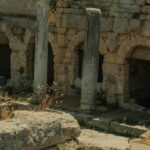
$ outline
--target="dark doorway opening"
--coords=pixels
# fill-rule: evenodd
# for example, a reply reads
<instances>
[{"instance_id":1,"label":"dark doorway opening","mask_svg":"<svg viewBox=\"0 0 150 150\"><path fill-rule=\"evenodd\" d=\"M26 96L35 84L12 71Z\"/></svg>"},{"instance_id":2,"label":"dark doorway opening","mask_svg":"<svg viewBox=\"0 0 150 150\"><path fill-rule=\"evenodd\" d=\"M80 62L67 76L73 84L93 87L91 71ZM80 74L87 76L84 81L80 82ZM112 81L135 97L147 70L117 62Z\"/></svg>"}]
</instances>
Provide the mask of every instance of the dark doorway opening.
<instances>
[{"instance_id":1,"label":"dark doorway opening","mask_svg":"<svg viewBox=\"0 0 150 150\"><path fill-rule=\"evenodd\" d=\"M0 76L6 77L4 78L6 79L10 79L11 74L10 71L11 73L10 67L11 69L10 65L11 67L11 48L10 50L9 45L2 44L1 46L0 44Z\"/></svg>"},{"instance_id":2,"label":"dark doorway opening","mask_svg":"<svg viewBox=\"0 0 150 150\"><path fill-rule=\"evenodd\" d=\"M54 81L54 57L52 48L50 44L48 44L48 69L47 74L48 72L47 77L47 81L48 85L52 85Z\"/></svg>"},{"instance_id":3,"label":"dark doorway opening","mask_svg":"<svg viewBox=\"0 0 150 150\"><path fill-rule=\"evenodd\" d=\"M99 64L98 77L98 82L102 82L103 80L103 72L102 68L103 62L103 56L99 54Z\"/></svg>"},{"instance_id":4,"label":"dark doorway opening","mask_svg":"<svg viewBox=\"0 0 150 150\"><path fill-rule=\"evenodd\" d=\"M134 59L130 59L129 62L129 93L131 98L135 99L135 100L138 104L147 108L150 108L150 61L140 60Z\"/></svg>"},{"instance_id":5,"label":"dark doorway opening","mask_svg":"<svg viewBox=\"0 0 150 150\"><path fill-rule=\"evenodd\" d=\"M79 48L77 52L78 58L78 77L81 78L82 78L82 73L83 59L83 49Z\"/></svg>"},{"instance_id":6,"label":"dark doorway opening","mask_svg":"<svg viewBox=\"0 0 150 150\"><path fill-rule=\"evenodd\" d=\"M36 44L32 43L30 45L29 43L29 48L27 52L27 79L30 80L34 80L34 66L35 52L35 45Z\"/></svg>"}]
</instances>

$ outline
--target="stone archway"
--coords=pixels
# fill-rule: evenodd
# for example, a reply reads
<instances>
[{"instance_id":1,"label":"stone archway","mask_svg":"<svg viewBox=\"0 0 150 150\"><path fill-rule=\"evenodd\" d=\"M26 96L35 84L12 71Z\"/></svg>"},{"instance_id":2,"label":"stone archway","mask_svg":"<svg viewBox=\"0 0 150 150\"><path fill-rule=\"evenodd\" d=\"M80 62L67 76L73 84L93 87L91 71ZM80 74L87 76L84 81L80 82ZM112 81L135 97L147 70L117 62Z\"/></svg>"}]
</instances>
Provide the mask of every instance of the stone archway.
<instances>
[{"instance_id":1,"label":"stone archway","mask_svg":"<svg viewBox=\"0 0 150 150\"><path fill-rule=\"evenodd\" d=\"M131 36L133 37L129 37L125 40L124 41L121 45L119 49L118 50L117 55L119 58L119 62L120 64L124 64L127 63L127 59L130 58L130 57L132 54L134 50L134 47L140 46L145 47L150 47L149 42L150 44L150 39L148 37L136 36Z\"/></svg>"},{"instance_id":2,"label":"stone archway","mask_svg":"<svg viewBox=\"0 0 150 150\"><path fill-rule=\"evenodd\" d=\"M126 108L126 106L129 106L125 104L129 103L129 97L130 99L129 92L129 60L131 57L135 59L135 57L142 60L147 57L147 59L150 58L147 54L144 56L143 56L145 52L143 50L137 50L137 47L142 47L142 48L146 47L150 47L149 42L150 44L150 40L148 37L136 36L132 36L130 37L129 37L123 41L118 50L117 53L113 53L111 54L109 53L104 56L105 58L103 66L103 71L104 77L103 84L103 88L106 93L107 100L107 104L120 105L118 106L122 107Z\"/></svg>"},{"instance_id":3,"label":"stone archway","mask_svg":"<svg viewBox=\"0 0 150 150\"><path fill-rule=\"evenodd\" d=\"M147 108L150 108L150 100L149 102L150 95L149 90L150 92L150 48L141 46L137 46L133 48L133 50L132 54L128 60L129 64L129 94L130 98L134 99L134 101L138 104L143 106Z\"/></svg>"}]
</instances>

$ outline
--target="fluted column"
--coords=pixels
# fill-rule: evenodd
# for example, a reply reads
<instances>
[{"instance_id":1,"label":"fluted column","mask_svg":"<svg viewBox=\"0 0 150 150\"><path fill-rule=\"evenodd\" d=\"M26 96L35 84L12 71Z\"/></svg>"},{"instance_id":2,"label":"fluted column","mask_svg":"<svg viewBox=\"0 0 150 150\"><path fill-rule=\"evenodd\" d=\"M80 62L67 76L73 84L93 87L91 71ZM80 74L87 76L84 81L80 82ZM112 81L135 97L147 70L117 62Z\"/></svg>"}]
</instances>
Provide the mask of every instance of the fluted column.
<instances>
[{"instance_id":1,"label":"fluted column","mask_svg":"<svg viewBox=\"0 0 150 150\"><path fill-rule=\"evenodd\" d=\"M37 22L36 35L36 39L35 44L36 42L35 50L35 54L34 71L34 92L37 93L38 93L39 86L42 86L47 84L47 72L48 54L48 0L37 0Z\"/></svg>"},{"instance_id":2,"label":"fluted column","mask_svg":"<svg viewBox=\"0 0 150 150\"><path fill-rule=\"evenodd\" d=\"M85 41L83 58L83 62L82 79L81 100L81 109L89 109L93 107L95 102L97 86L98 71L99 63L99 50L100 32L100 17L101 13L99 9L91 8L87 8L86 11L87 18L86 23L86 28Z\"/></svg>"}]
</instances>

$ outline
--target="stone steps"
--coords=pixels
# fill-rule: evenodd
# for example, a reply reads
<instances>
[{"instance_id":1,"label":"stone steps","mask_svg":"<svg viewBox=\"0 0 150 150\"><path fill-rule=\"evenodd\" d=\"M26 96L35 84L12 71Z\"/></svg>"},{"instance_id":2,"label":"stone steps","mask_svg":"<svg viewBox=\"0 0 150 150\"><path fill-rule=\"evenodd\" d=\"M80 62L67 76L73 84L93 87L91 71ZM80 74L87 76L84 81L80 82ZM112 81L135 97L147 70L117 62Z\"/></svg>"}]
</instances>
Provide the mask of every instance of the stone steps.
<instances>
[{"instance_id":1,"label":"stone steps","mask_svg":"<svg viewBox=\"0 0 150 150\"><path fill-rule=\"evenodd\" d=\"M92 130L84 129L81 132L81 133L78 139L80 145L83 150L130 150L130 139L125 137L118 136L110 134L103 133Z\"/></svg>"},{"instance_id":2,"label":"stone steps","mask_svg":"<svg viewBox=\"0 0 150 150\"><path fill-rule=\"evenodd\" d=\"M101 113L100 112L98 116L87 114L80 112L70 112L78 121L81 126L85 126L89 128L92 128L99 131L105 131L105 132L117 134L122 135L128 137L138 137L148 131L149 129L146 127L137 122L131 124L127 122L130 121L134 121L136 116L136 120L138 118L137 115L139 116L141 123L142 121L144 125L145 124L149 117L149 114L140 112L128 111L127 112L122 110L116 110L114 111L107 112ZM123 123L123 119L126 119L125 123L124 121ZM127 116L130 116L130 118L125 117Z\"/></svg>"},{"instance_id":3,"label":"stone steps","mask_svg":"<svg viewBox=\"0 0 150 150\"><path fill-rule=\"evenodd\" d=\"M82 128L81 133L78 139L79 140L79 144L82 150L149 150L150 148L150 132L148 132L140 137L141 138L135 139L120 136L116 136L116 135L99 132L93 130L83 129Z\"/></svg>"}]
</instances>

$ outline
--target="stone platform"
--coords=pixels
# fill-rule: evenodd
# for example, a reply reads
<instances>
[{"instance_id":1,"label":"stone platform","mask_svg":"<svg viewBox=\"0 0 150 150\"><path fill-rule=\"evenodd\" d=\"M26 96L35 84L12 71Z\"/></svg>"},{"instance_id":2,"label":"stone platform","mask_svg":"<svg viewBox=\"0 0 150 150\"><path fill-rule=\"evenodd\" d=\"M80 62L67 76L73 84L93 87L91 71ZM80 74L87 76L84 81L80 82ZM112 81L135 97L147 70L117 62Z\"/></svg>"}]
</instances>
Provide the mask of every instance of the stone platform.
<instances>
[{"instance_id":1,"label":"stone platform","mask_svg":"<svg viewBox=\"0 0 150 150\"><path fill-rule=\"evenodd\" d=\"M79 138L78 137L80 145L82 148L83 146L83 150L130 150L129 138L128 138L117 136L110 134L101 133L93 130L89 130L85 129L84 130L83 129Z\"/></svg>"},{"instance_id":2,"label":"stone platform","mask_svg":"<svg viewBox=\"0 0 150 150\"><path fill-rule=\"evenodd\" d=\"M14 111L13 113L14 117L12 119L2 120L0 122L0 149L3 150L39 150L47 148L56 147L60 144L67 142L71 140L71 141L75 139L79 136L80 132L80 127L77 122L71 115L61 112L44 112L22 111Z\"/></svg>"}]
</instances>

